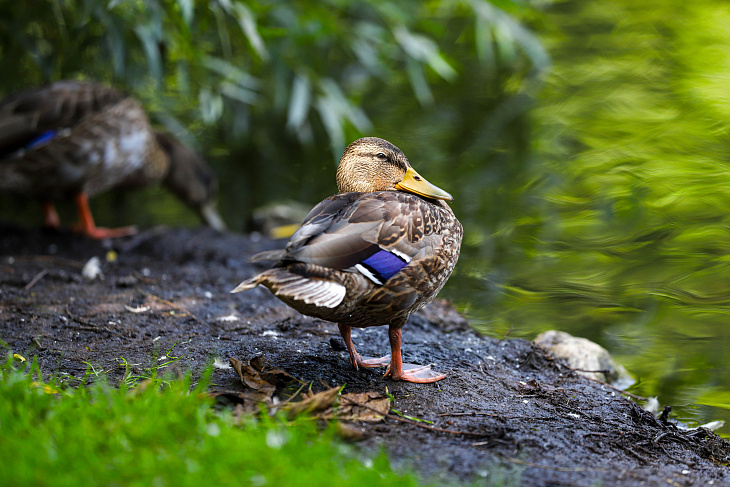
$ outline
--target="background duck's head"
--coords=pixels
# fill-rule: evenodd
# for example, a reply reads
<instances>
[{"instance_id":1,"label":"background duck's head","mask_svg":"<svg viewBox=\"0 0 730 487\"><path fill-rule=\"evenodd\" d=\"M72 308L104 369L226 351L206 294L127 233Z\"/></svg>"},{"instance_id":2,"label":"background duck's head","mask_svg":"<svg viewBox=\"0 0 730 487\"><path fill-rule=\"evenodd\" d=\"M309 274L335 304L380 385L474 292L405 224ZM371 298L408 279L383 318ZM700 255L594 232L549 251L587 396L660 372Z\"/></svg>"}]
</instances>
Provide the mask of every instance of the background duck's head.
<instances>
[{"instance_id":1,"label":"background duck's head","mask_svg":"<svg viewBox=\"0 0 730 487\"><path fill-rule=\"evenodd\" d=\"M435 199L452 200L451 195L443 190L431 184L411 167L405 155L400 149L384 139L373 137L367 137L356 140L347 147L339 163L336 178L340 193L349 192L404 191Z\"/></svg>"},{"instance_id":2,"label":"background duck's head","mask_svg":"<svg viewBox=\"0 0 730 487\"><path fill-rule=\"evenodd\" d=\"M178 197L196 211L209 227L221 231L226 229L225 224L215 208L215 200L218 189L217 180L211 169L200 156L170 135L162 132L155 132L157 142L169 159L169 171L163 183Z\"/></svg>"}]
</instances>

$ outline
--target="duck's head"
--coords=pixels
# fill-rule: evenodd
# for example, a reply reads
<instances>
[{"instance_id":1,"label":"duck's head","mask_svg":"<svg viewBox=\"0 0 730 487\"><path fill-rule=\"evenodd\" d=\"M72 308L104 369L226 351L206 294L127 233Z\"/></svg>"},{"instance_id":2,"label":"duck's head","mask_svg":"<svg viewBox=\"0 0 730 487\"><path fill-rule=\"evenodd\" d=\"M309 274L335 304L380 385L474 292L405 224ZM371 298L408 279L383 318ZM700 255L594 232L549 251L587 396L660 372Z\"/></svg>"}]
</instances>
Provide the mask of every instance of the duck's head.
<instances>
[{"instance_id":1,"label":"duck's head","mask_svg":"<svg viewBox=\"0 0 730 487\"><path fill-rule=\"evenodd\" d=\"M199 155L170 135L162 132L155 132L157 142L169 159L169 171L163 183L184 202L196 211L204 222L210 227L220 231L225 230L225 224L215 208L215 201L218 189L217 180L212 170Z\"/></svg>"},{"instance_id":2,"label":"duck's head","mask_svg":"<svg viewBox=\"0 0 730 487\"><path fill-rule=\"evenodd\" d=\"M337 171L337 180L338 188L341 193L348 192L403 191L430 198L450 201L454 198L450 194L430 183L416 172L410 165L408 160L401 150L386 140L374 137L367 137L356 140L347 147L339 163Z\"/></svg>"}]
</instances>

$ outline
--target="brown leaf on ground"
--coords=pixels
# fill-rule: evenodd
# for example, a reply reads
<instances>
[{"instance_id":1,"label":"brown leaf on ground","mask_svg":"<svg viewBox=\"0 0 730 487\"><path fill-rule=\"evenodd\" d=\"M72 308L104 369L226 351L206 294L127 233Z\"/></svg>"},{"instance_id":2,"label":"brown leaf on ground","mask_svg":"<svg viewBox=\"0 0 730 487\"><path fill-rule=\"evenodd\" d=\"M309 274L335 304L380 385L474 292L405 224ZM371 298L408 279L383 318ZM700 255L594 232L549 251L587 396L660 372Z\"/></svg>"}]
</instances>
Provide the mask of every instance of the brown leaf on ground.
<instances>
[{"instance_id":1,"label":"brown leaf on ground","mask_svg":"<svg viewBox=\"0 0 730 487\"><path fill-rule=\"evenodd\" d=\"M231 365L238 374L244 386L267 395L269 399L276 390L275 386L263 378L262 378L260 373L247 362L249 361L243 362L235 358L230 358Z\"/></svg>"},{"instance_id":2,"label":"brown leaf on ground","mask_svg":"<svg viewBox=\"0 0 730 487\"><path fill-rule=\"evenodd\" d=\"M340 420L376 422L382 421L390 409L390 399L383 394L375 391L368 391L361 393L349 393L342 396L345 400L341 401L337 416ZM367 406L367 408L360 406L361 405Z\"/></svg>"},{"instance_id":3,"label":"brown leaf on ground","mask_svg":"<svg viewBox=\"0 0 730 487\"><path fill-rule=\"evenodd\" d=\"M244 391L211 391L208 395L214 398L220 403L226 406L234 405L234 417L238 418L243 414L255 414L260 412L260 405L263 404L268 407L272 405L271 395L262 392L250 390Z\"/></svg>"},{"instance_id":4,"label":"brown leaf on ground","mask_svg":"<svg viewBox=\"0 0 730 487\"><path fill-rule=\"evenodd\" d=\"M298 380L282 369L264 370L262 356L251 360L241 361L235 358L230 358L230 363L239 376L244 386L261 392L266 393L270 396L275 392L277 386L289 384Z\"/></svg>"},{"instance_id":5,"label":"brown leaf on ground","mask_svg":"<svg viewBox=\"0 0 730 487\"><path fill-rule=\"evenodd\" d=\"M275 386L286 385L295 382L302 382L297 379L285 371L281 369L272 369L274 370L263 371L260 373L260 377L271 384Z\"/></svg>"},{"instance_id":6,"label":"brown leaf on ground","mask_svg":"<svg viewBox=\"0 0 730 487\"><path fill-rule=\"evenodd\" d=\"M324 412L333 407L339 396L340 387L336 387L317 393L303 394L306 398L299 402L287 403L282 409L287 411L287 417L291 419L299 414L304 413L314 415Z\"/></svg>"},{"instance_id":7,"label":"brown leaf on ground","mask_svg":"<svg viewBox=\"0 0 730 487\"><path fill-rule=\"evenodd\" d=\"M265 368L266 363L266 359L264 355L263 354L255 357L250 360L250 365L254 367L257 371L262 372Z\"/></svg>"}]
</instances>

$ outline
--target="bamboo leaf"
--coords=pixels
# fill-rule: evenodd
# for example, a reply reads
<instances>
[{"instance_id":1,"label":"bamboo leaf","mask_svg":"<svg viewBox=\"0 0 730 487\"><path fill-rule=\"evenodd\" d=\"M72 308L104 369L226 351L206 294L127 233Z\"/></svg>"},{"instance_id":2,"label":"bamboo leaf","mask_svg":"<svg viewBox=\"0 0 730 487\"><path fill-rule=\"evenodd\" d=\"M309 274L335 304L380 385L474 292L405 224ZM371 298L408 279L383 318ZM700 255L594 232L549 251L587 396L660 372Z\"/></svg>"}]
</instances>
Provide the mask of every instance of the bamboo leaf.
<instances>
[{"instance_id":1,"label":"bamboo leaf","mask_svg":"<svg viewBox=\"0 0 730 487\"><path fill-rule=\"evenodd\" d=\"M418 101L423 105L427 105L433 102L433 96L420 64L409 58L406 63L406 68L409 80Z\"/></svg>"},{"instance_id":2,"label":"bamboo leaf","mask_svg":"<svg viewBox=\"0 0 730 487\"><path fill-rule=\"evenodd\" d=\"M199 98L200 110L202 118L205 123L213 123L219 119L223 110L223 102L220 94L213 92L207 88L202 88L199 94Z\"/></svg>"},{"instance_id":3,"label":"bamboo leaf","mask_svg":"<svg viewBox=\"0 0 730 487\"><path fill-rule=\"evenodd\" d=\"M193 0L177 0L180 7L184 23L189 28L193 20L194 10L194 5Z\"/></svg>"},{"instance_id":4,"label":"bamboo leaf","mask_svg":"<svg viewBox=\"0 0 730 487\"><path fill-rule=\"evenodd\" d=\"M255 19L250 10L244 5L240 3L236 3L234 6L234 11L244 34L252 47L262 60L269 60L269 55L262 39L258 32Z\"/></svg>"},{"instance_id":5,"label":"bamboo leaf","mask_svg":"<svg viewBox=\"0 0 730 487\"><path fill-rule=\"evenodd\" d=\"M291 96L287 118L287 127L290 129L298 130L305 121L311 105L311 86L308 79L302 76L295 76L292 83Z\"/></svg>"},{"instance_id":6,"label":"bamboo leaf","mask_svg":"<svg viewBox=\"0 0 730 487\"><path fill-rule=\"evenodd\" d=\"M255 91L249 90L233 83L226 81L221 84L221 93L228 97L239 101L243 103L253 105L258 101L258 95Z\"/></svg>"},{"instance_id":7,"label":"bamboo leaf","mask_svg":"<svg viewBox=\"0 0 730 487\"><path fill-rule=\"evenodd\" d=\"M404 50L412 59L426 64L445 80L452 80L456 77L457 73L445 60L439 51L437 44L432 40L425 36L412 33L404 26L400 26L394 29L394 36Z\"/></svg>"},{"instance_id":8,"label":"bamboo leaf","mask_svg":"<svg viewBox=\"0 0 730 487\"><path fill-rule=\"evenodd\" d=\"M261 84L259 80L235 65L219 57L208 56L203 59L204 66L220 75L225 79L230 80L245 89L254 90L258 89Z\"/></svg>"},{"instance_id":9,"label":"bamboo leaf","mask_svg":"<svg viewBox=\"0 0 730 487\"><path fill-rule=\"evenodd\" d=\"M153 26L149 24L143 24L134 29L144 48L144 51L146 55L150 74L155 80L162 80L162 62L158 46L158 39L155 35L155 30Z\"/></svg>"}]
</instances>

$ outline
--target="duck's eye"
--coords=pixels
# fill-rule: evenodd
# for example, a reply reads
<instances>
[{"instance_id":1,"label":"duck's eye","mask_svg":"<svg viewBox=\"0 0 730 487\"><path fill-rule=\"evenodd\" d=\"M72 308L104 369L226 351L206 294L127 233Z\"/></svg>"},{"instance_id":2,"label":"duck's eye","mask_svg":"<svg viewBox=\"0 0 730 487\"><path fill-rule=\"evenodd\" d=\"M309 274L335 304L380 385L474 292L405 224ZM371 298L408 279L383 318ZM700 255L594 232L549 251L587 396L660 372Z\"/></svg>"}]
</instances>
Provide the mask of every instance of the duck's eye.
<instances>
[{"instance_id":1,"label":"duck's eye","mask_svg":"<svg viewBox=\"0 0 730 487\"><path fill-rule=\"evenodd\" d=\"M376 157L382 160L386 160L388 159L387 155L381 152L376 154Z\"/></svg>"}]
</instances>

